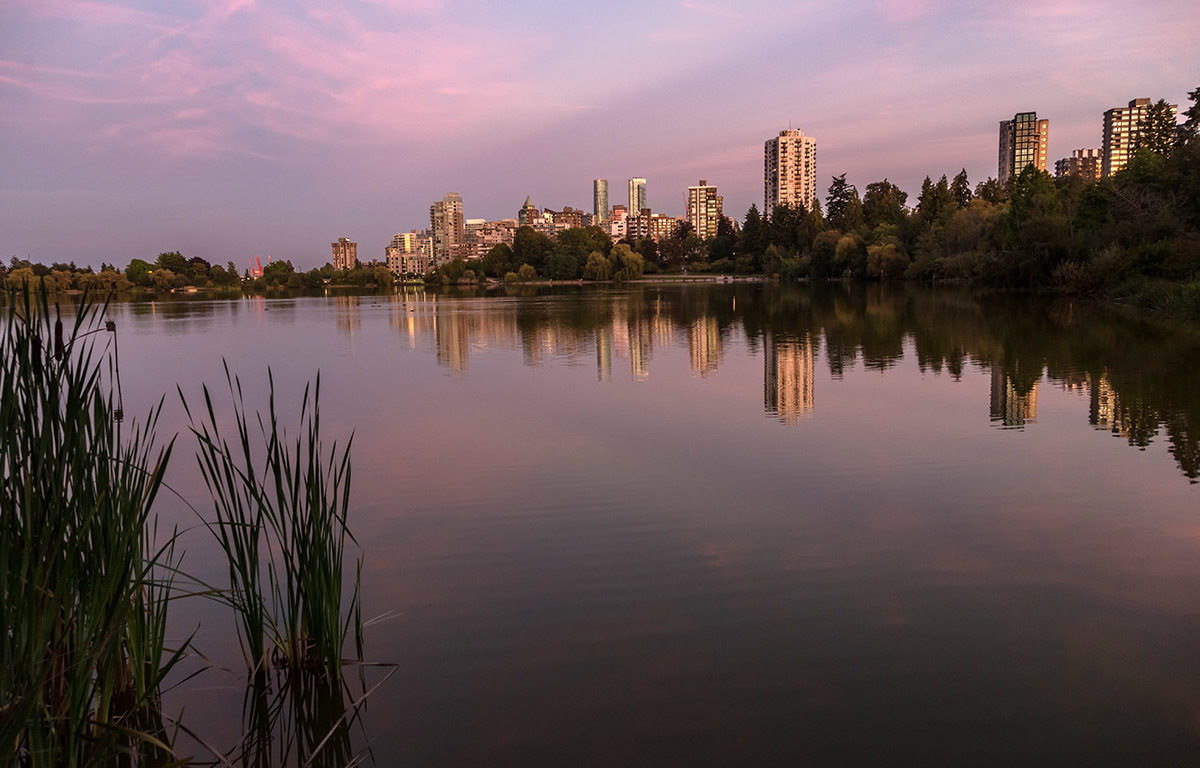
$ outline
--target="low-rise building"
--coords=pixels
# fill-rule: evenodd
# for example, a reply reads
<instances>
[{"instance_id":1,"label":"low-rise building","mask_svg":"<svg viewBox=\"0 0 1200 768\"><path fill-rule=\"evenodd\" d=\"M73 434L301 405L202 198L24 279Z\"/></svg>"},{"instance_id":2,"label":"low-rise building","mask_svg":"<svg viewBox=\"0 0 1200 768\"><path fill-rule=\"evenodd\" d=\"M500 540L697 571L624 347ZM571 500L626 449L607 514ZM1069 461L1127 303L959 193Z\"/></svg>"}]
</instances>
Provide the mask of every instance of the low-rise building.
<instances>
[{"instance_id":1,"label":"low-rise building","mask_svg":"<svg viewBox=\"0 0 1200 768\"><path fill-rule=\"evenodd\" d=\"M685 220L681 217L674 217L664 214L654 213L649 209L643 209L639 214L626 216L624 220L626 238L634 240L640 240L648 237L657 243L674 235L678 228Z\"/></svg>"},{"instance_id":2,"label":"low-rise building","mask_svg":"<svg viewBox=\"0 0 1200 768\"><path fill-rule=\"evenodd\" d=\"M392 241L385 249L388 269L397 277L418 276L427 273L432 267L432 238L428 232L414 231L406 233L399 233L394 236Z\"/></svg>"},{"instance_id":3,"label":"low-rise building","mask_svg":"<svg viewBox=\"0 0 1200 768\"><path fill-rule=\"evenodd\" d=\"M1093 181L1101 178L1102 162L1102 152L1100 148L1075 149L1070 157L1059 159L1055 164L1055 177L1077 176L1087 181Z\"/></svg>"},{"instance_id":4,"label":"low-rise building","mask_svg":"<svg viewBox=\"0 0 1200 768\"><path fill-rule=\"evenodd\" d=\"M482 219L468 219L465 223L465 241L464 258L471 259L483 258L493 247L502 244L513 245L515 234L518 224L516 219L504 219L491 221Z\"/></svg>"}]
</instances>

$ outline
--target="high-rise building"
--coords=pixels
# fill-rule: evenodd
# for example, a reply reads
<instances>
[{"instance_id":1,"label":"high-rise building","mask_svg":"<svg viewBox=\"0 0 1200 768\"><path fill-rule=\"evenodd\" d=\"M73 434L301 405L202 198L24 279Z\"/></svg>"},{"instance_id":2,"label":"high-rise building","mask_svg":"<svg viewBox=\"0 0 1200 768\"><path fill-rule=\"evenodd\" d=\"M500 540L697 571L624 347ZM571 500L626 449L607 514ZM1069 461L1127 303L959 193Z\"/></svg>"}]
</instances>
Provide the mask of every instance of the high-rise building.
<instances>
[{"instance_id":1,"label":"high-rise building","mask_svg":"<svg viewBox=\"0 0 1200 768\"><path fill-rule=\"evenodd\" d=\"M717 187L708 185L706 180L700 180L699 185L688 187L687 219L696 234L701 238L706 239L716 237L718 224L723 212L723 198L716 194Z\"/></svg>"},{"instance_id":2,"label":"high-rise building","mask_svg":"<svg viewBox=\"0 0 1200 768\"><path fill-rule=\"evenodd\" d=\"M1101 172L1102 150L1094 148L1073 150L1072 156L1055 161L1055 177L1078 176L1087 181L1093 181L1100 178Z\"/></svg>"},{"instance_id":3,"label":"high-rise building","mask_svg":"<svg viewBox=\"0 0 1200 768\"><path fill-rule=\"evenodd\" d=\"M764 208L763 215L769 217L775 206L782 204L793 206L801 204L807 209L812 209L816 199L816 138L804 135L798 128L780 131L779 136L766 140L764 147Z\"/></svg>"},{"instance_id":4,"label":"high-rise building","mask_svg":"<svg viewBox=\"0 0 1200 768\"><path fill-rule=\"evenodd\" d=\"M998 171L997 179L1001 185L1006 184L1010 178L1020 174L1029 165L1033 165L1037 170L1048 171L1048 119L1038 120L1036 112L1016 113L1013 119L1000 122L999 135Z\"/></svg>"},{"instance_id":5,"label":"high-rise building","mask_svg":"<svg viewBox=\"0 0 1200 768\"><path fill-rule=\"evenodd\" d=\"M465 229L462 199L457 193L449 193L441 200L434 203L430 208L431 230L433 241L432 255L435 266L451 261L458 256L465 239Z\"/></svg>"},{"instance_id":6,"label":"high-rise building","mask_svg":"<svg viewBox=\"0 0 1200 768\"><path fill-rule=\"evenodd\" d=\"M1123 169L1133 154L1139 124L1148 115L1151 105L1150 98L1139 98L1129 102L1127 107L1112 108L1104 113L1102 157L1101 171L1103 176L1110 176ZM1173 120L1177 114L1177 105L1169 105Z\"/></svg>"},{"instance_id":7,"label":"high-rise building","mask_svg":"<svg viewBox=\"0 0 1200 768\"><path fill-rule=\"evenodd\" d=\"M349 241L348 239L343 237L332 243L332 264L335 270L345 270L356 269L358 264L357 255L357 243Z\"/></svg>"},{"instance_id":8,"label":"high-rise building","mask_svg":"<svg viewBox=\"0 0 1200 768\"><path fill-rule=\"evenodd\" d=\"M596 224L608 219L609 215L608 181L604 179L597 179L593 181L593 213Z\"/></svg>"},{"instance_id":9,"label":"high-rise building","mask_svg":"<svg viewBox=\"0 0 1200 768\"><path fill-rule=\"evenodd\" d=\"M628 181L628 210L630 214L636 214L647 208L646 179L642 178L633 178Z\"/></svg>"}]
</instances>

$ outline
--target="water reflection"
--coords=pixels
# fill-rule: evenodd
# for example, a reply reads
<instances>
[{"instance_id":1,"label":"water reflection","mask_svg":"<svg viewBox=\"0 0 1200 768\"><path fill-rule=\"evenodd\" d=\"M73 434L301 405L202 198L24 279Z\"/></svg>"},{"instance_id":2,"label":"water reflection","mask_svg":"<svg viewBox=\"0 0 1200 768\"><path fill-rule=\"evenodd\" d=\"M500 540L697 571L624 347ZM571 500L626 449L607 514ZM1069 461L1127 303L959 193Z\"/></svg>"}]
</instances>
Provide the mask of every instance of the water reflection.
<instances>
[{"instance_id":1,"label":"water reflection","mask_svg":"<svg viewBox=\"0 0 1200 768\"><path fill-rule=\"evenodd\" d=\"M778 417L781 422L793 424L814 412L814 346L811 336L806 334L800 339L789 337L777 338L773 333L767 333L763 339L764 361L764 407L767 413Z\"/></svg>"},{"instance_id":2,"label":"water reflection","mask_svg":"<svg viewBox=\"0 0 1200 768\"><path fill-rule=\"evenodd\" d=\"M1036 423L1038 405L1036 381L1024 391L1000 367L993 367L991 373L991 390L990 417L993 424L1006 428L1023 428L1026 423Z\"/></svg>"},{"instance_id":3,"label":"water reflection","mask_svg":"<svg viewBox=\"0 0 1200 768\"><path fill-rule=\"evenodd\" d=\"M989 422L1000 428L1022 429L1037 422L1041 383L1090 392L1089 421L1138 447L1146 447L1163 431L1184 475L1193 480L1199 476L1196 424L1200 381L1195 366L1180 366L1180 354L1163 354L1161 344L1188 344L1165 336L1149 344L1144 330L1094 309L1031 305L1032 299L978 298L966 290L924 290L913 287L844 286L822 289L782 286L741 286L704 289L648 286L624 291L586 291L549 295L528 290L509 296L467 296L415 290L377 300L388 304L391 325L410 349L433 348L439 364L455 376L467 376L471 355L519 347L525 364L595 365L599 382L613 382L615 360L628 359L630 381L650 380L656 354L686 346L692 376L705 379L718 375L731 342L762 353L764 414L785 424L794 424L814 412L816 368L823 364L834 382L856 366L885 373L912 355L921 371L961 381L966 368L974 365L990 373ZM359 296L335 297L337 330L353 335L362 321Z\"/></svg>"},{"instance_id":4,"label":"water reflection","mask_svg":"<svg viewBox=\"0 0 1200 768\"><path fill-rule=\"evenodd\" d=\"M346 766L362 763L369 753L355 751L351 728L360 721L362 705L354 701L353 693L348 684L319 674L274 672L271 677L248 686L243 705L243 739L231 752L233 762L245 766ZM359 698L366 689L362 682Z\"/></svg>"}]
</instances>

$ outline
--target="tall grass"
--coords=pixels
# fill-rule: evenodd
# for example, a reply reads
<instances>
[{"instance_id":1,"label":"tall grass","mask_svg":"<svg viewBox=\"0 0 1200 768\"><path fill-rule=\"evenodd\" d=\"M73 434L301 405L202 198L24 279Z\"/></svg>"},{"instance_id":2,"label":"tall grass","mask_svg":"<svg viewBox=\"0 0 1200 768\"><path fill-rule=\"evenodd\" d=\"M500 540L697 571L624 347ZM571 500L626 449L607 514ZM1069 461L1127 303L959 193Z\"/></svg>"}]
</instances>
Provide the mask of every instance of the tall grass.
<instances>
[{"instance_id":1,"label":"tall grass","mask_svg":"<svg viewBox=\"0 0 1200 768\"><path fill-rule=\"evenodd\" d=\"M184 650L166 650L166 619L169 576L175 569L174 535L163 545L157 544L151 510L173 447L155 447L156 407L142 425L123 426L106 382L105 327L101 323L105 308L83 298L64 324L56 306L52 312L44 292L34 296L27 290L7 296L0 346L0 596L0 754L20 766L100 764L119 755L125 764L166 763L170 754L157 712L158 687Z\"/></svg>"},{"instance_id":2,"label":"tall grass","mask_svg":"<svg viewBox=\"0 0 1200 768\"><path fill-rule=\"evenodd\" d=\"M179 390L199 445L197 460L214 502L216 521L211 527L228 559L232 603L238 616L239 638L248 669L257 676L274 666L296 669L317 669L340 680L344 645L352 627L355 633L357 655L361 660L361 618L359 596L361 560L357 560L354 583L345 602L343 579L346 541L354 541L347 524L351 474L349 440L340 454L336 443L326 452L320 436L319 375L314 388L305 387L300 417L304 425L300 435L292 440L281 427L276 409L274 376L270 376L268 414L251 417L246 409L241 383L225 366L226 380L233 403L234 421L232 440L223 435L208 386L203 387L204 411L196 418Z\"/></svg>"}]
</instances>

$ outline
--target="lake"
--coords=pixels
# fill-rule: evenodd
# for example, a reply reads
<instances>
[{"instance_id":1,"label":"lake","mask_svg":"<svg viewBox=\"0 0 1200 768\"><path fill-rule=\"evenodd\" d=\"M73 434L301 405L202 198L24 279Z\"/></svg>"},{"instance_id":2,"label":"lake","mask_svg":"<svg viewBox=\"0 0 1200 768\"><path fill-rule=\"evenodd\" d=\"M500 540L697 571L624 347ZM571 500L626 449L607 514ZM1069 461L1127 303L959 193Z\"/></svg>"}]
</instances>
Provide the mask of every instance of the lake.
<instances>
[{"instance_id":1,"label":"lake","mask_svg":"<svg viewBox=\"0 0 1200 768\"><path fill-rule=\"evenodd\" d=\"M198 398L202 381L222 390L222 359L242 378L250 404L264 407L269 366L286 412L320 370L325 435L342 443L354 432L351 526L364 552L364 614L389 617L367 628L365 657L397 665L346 733L345 755L368 747L377 765L837 765L1192 764L1200 749L1200 337L1152 328L1081 303L912 286L651 284L630 287L512 288L488 295L400 290L390 295L115 304L125 411L139 416L166 395L159 435L180 433L168 482L186 499L209 512L175 385ZM218 665L169 692L167 703L207 744L229 750L245 729L246 696L232 621L215 605L190 598L173 608L176 628ZM224 584L224 568L192 511L168 494L158 506L164 521L188 527L185 570ZM280 741L319 741L342 709L296 713ZM354 670L349 701L385 677L387 667ZM212 758L186 737L186 753Z\"/></svg>"}]
</instances>

